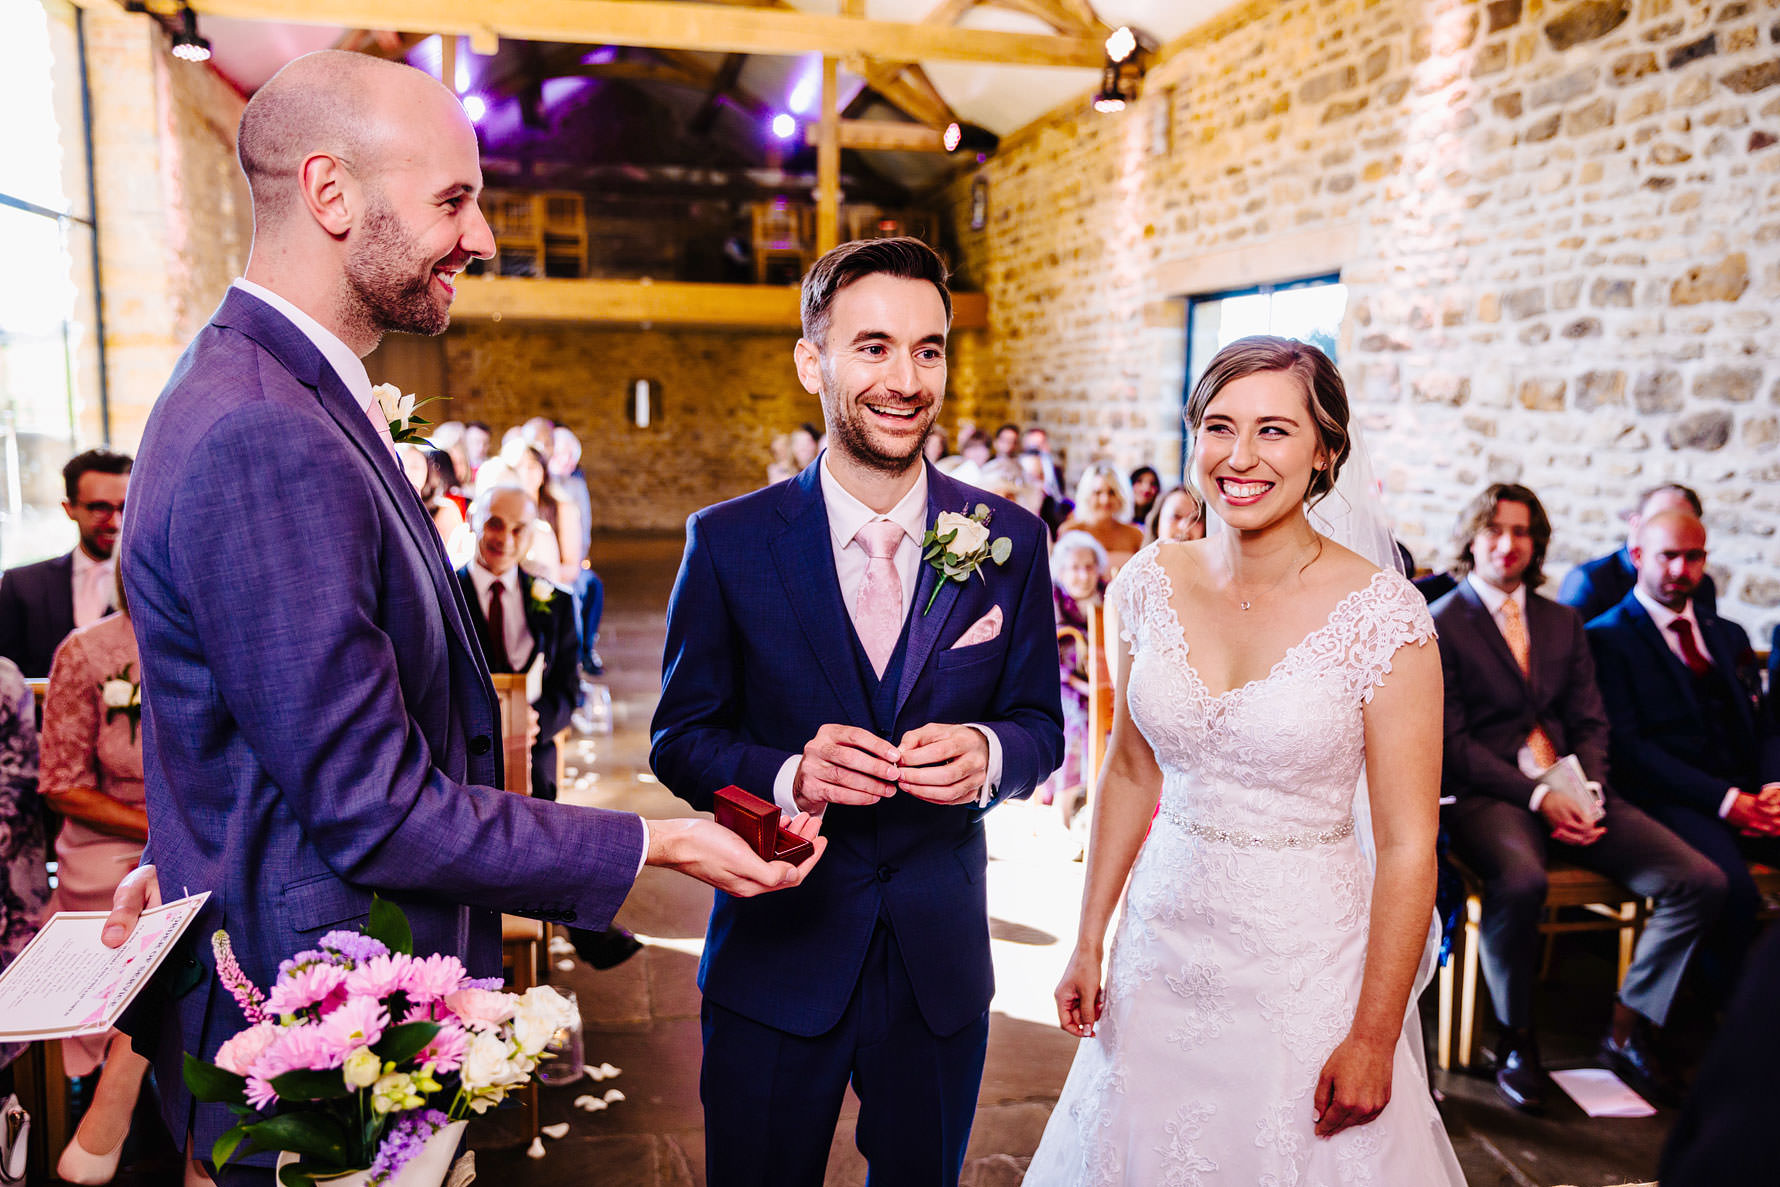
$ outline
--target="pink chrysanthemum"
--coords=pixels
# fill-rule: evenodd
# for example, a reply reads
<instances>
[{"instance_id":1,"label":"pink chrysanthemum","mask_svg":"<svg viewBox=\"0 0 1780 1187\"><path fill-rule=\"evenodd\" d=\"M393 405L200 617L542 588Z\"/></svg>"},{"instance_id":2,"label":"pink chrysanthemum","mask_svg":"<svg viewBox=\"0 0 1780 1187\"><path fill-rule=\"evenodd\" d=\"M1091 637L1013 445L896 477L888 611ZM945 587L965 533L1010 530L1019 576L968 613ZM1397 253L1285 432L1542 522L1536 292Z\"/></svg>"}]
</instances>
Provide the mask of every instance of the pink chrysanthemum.
<instances>
[{"instance_id":1,"label":"pink chrysanthemum","mask_svg":"<svg viewBox=\"0 0 1780 1187\"><path fill-rule=\"evenodd\" d=\"M373 997L349 997L342 1004L324 1017L318 1025L322 1037L340 1051L342 1057L355 1048L375 1044L389 1025L389 1015L383 1004Z\"/></svg>"},{"instance_id":2,"label":"pink chrysanthemum","mask_svg":"<svg viewBox=\"0 0 1780 1187\"><path fill-rule=\"evenodd\" d=\"M450 955L437 954L421 959L415 959L409 967L407 993L412 1002L427 1002L441 999L461 988L468 974L459 958Z\"/></svg>"},{"instance_id":3,"label":"pink chrysanthemum","mask_svg":"<svg viewBox=\"0 0 1780 1187\"><path fill-rule=\"evenodd\" d=\"M443 1074L455 1071L461 1066L469 1041L469 1034L460 1026L450 1020L442 1024L439 1032L420 1053L415 1061L422 1064L432 1062L436 1073Z\"/></svg>"},{"instance_id":4,"label":"pink chrysanthemum","mask_svg":"<svg viewBox=\"0 0 1780 1187\"><path fill-rule=\"evenodd\" d=\"M214 1060L215 1066L238 1075L246 1076L257 1060L277 1037L280 1029L275 1022L263 1021L237 1034L224 1042L217 1052Z\"/></svg>"},{"instance_id":5,"label":"pink chrysanthemum","mask_svg":"<svg viewBox=\"0 0 1780 1187\"><path fill-rule=\"evenodd\" d=\"M253 1099L256 1080L265 1082L265 1091L276 1097L269 1083L287 1072L298 1070L326 1070L340 1066L344 1053L324 1036L317 1025L300 1025L279 1028L277 1035L252 1066L248 1082L250 1102L257 1108L264 1108L264 1103Z\"/></svg>"},{"instance_id":6,"label":"pink chrysanthemum","mask_svg":"<svg viewBox=\"0 0 1780 1187\"><path fill-rule=\"evenodd\" d=\"M249 1076L246 1081L245 1098L251 1108L262 1111L268 1108L278 1100L277 1095L268 1082L257 1077Z\"/></svg>"},{"instance_id":7,"label":"pink chrysanthemum","mask_svg":"<svg viewBox=\"0 0 1780 1187\"><path fill-rule=\"evenodd\" d=\"M474 1030L491 1030L513 1017L516 999L507 993L471 988L459 990L445 996L445 1004L461 1021L466 1028Z\"/></svg>"},{"instance_id":8,"label":"pink chrysanthemum","mask_svg":"<svg viewBox=\"0 0 1780 1187\"><path fill-rule=\"evenodd\" d=\"M408 991L415 962L412 957L401 954L390 954L371 957L348 974L345 984L348 993L354 997L367 996L382 999L394 993Z\"/></svg>"},{"instance_id":9,"label":"pink chrysanthemum","mask_svg":"<svg viewBox=\"0 0 1780 1187\"><path fill-rule=\"evenodd\" d=\"M274 985L265 1007L267 1013L277 1016L286 1015L322 1002L343 984L348 974L344 968L327 964L316 964L292 972L282 978Z\"/></svg>"}]
</instances>

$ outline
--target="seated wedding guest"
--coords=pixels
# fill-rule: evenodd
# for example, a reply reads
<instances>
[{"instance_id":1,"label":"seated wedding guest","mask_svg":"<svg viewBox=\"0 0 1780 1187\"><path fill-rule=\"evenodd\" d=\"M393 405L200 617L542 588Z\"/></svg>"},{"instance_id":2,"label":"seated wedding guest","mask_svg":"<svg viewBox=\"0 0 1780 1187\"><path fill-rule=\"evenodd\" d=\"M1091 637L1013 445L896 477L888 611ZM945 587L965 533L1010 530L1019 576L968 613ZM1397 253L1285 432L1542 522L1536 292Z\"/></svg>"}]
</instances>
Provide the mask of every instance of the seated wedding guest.
<instances>
[{"instance_id":1,"label":"seated wedding guest","mask_svg":"<svg viewBox=\"0 0 1780 1187\"><path fill-rule=\"evenodd\" d=\"M791 438L789 433L775 435L769 443L769 460L766 470L766 485L787 480L796 473L791 464Z\"/></svg>"},{"instance_id":2,"label":"seated wedding guest","mask_svg":"<svg viewBox=\"0 0 1780 1187\"><path fill-rule=\"evenodd\" d=\"M1129 476L1129 483L1132 493L1133 506L1130 518L1133 523L1141 526L1146 522L1161 491L1161 481L1158 473L1152 466L1144 465L1132 470Z\"/></svg>"},{"instance_id":3,"label":"seated wedding guest","mask_svg":"<svg viewBox=\"0 0 1780 1187\"><path fill-rule=\"evenodd\" d=\"M557 424L548 417L536 416L528 419L520 426L522 436L526 443L548 459L553 449L553 435Z\"/></svg>"},{"instance_id":4,"label":"seated wedding guest","mask_svg":"<svg viewBox=\"0 0 1780 1187\"><path fill-rule=\"evenodd\" d=\"M465 488L473 488L481 466L490 457L491 429L487 423L477 420L465 423L462 444L465 464L460 468L460 481Z\"/></svg>"},{"instance_id":5,"label":"seated wedding guest","mask_svg":"<svg viewBox=\"0 0 1780 1187\"><path fill-rule=\"evenodd\" d=\"M0 970L4 969L32 938L43 916L49 896L43 823L38 792L38 745L34 696L13 661L0 656ZM0 1043L0 1070L5 1069L24 1048L24 1044Z\"/></svg>"},{"instance_id":6,"label":"seated wedding guest","mask_svg":"<svg viewBox=\"0 0 1780 1187\"><path fill-rule=\"evenodd\" d=\"M472 506L471 523L476 542L475 558L456 571L490 670L495 673L524 673L542 659L539 697L532 702L538 730L531 754L531 789L534 799L557 799L557 734L568 725L579 695L579 652L572 599L567 592L521 568L522 551L536 517L536 508L527 492L516 486L501 486L482 492ZM596 968L610 968L638 950L641 944L619 927L594 931L570 928L570 939L584 959Z\"/></svg>"},{"instance_id":7,"label":"seated wedding guest","mask_svg":"<svg viewBox=\"0 0 1780 1187\"><path fill-rule=\"evenodd\" d=\"M993 440L993 457L1013 459L1021 450L1021 431L1018 425L1006 423L996 429Z\"/></svg>"},{"instance_id":8,"label":"seated wedding guest","mask_svg":"<svg viewBox=\"0 0 1780 1187\"><path fill-rule=\"evenodd\" d=\"M936 463L947 456L948 451L947 446L948 438L944 429L936 424L923 443L923 451L924 455L930 463Z\"/></svg>"},{"instance_id":9,"label":"seated wedding guest","mask_svg":"<svg viewBox=\"0 0 1780 1187\"><path fill-rule=\"evenodd\" d=\"M1036 515L1040 513L1044 496L1041 488L1029 483L1019 463L1012 458L994 457L981 468L975 485L981 489L1014 502Z\"/></svg>"},{"instance_id":10,"label":"seated wedding guest","mask_svg":"<svg viewBox=\"0 0 1780 1187\"><path fill-rule=\"evenodd\" d=\"M1434 603L1456 588L1461 579L1448 571L1440 571L1411 579L1412 583L1430 604Z\"/></svg>"},{"instance_id":11,"label":"seated wedding guest","mask_svg":"<svg viewBox=\"0 0 1780 1187\"><path fill-rule=\"evenodd\" d=\"M1780 865L1780 734L1764 721L1759 703L1756 664L1744 630L1697 600L1707 560L1707 531L1690 510L1669 510L1644 518L1631 550L1639 579L1630 594L1587 626L1611 728L1612 765L1619 788L1718 866L1729 884L1721 922L1703 951L1717 990L1728 993L1752 935L1761 899L1745 862Z\"/></svg>"},{"instance_id":12,"label":"seated wedding guest","mask_svg":"<svg viewBox=\"0 0 1780 1187\"><path fill-rule=\"evenodd\" d=\"M794 473L799 473L814 462L819 452L819 432L810 423L804 423L791 432L791 458Z\"/></svg>"},{"instance_id":13,"label":"seated wedding guest","mask_svg":"<svg viewBox=\"0 0 1780 1187\"><path fill-rule=\"evenodd\" d=\"M1667 511L1685 511L1697 518L1703 518L1703 503L1693 489L1678 483L1664 483L1643 491L1636 508L1626 514L1628 530L1625 544L1613 553L1577 565L1565 575L1556 599L1579 610L1586 624L1613 607L1632 591L1637 582L1637 570L1631 554L1642 521ZM1710 610L1716 606L1715 585L1711 576L1705 575L1694 593L1695 602Z\"/></svg>"},{"instance_id":14,"label":"seated wedding guest","mask_svg":"<svg viewBox=\"0 0 1780 1187\"><path fill-rule=\"evenodd\" d=\"M1556 858L1596 871L1656 902L1621 988L1600 1054L1635 1090L1660 1103L1678 1104L1678 1089L1655 1048L1655 1031L1665 1023L1690 955L1724 900L1724 880L1712 864L1608 785L1608 726L1582 621L1576 611L1537 594L1551 537L1550 521L1535 494L1524 486L1498 483L1485 490L1462 511L1453 539L1458 586L1432 606L1444 672L1445 700L1443 795L1455 798L1442 812L1454 853L1483 880L1482 951L1484 973L1501 1030L1497 1046L1497 1092L1517 1109L1542 1109L1547 1088L1531 1017L1549 860ZM1574 755L1581 777L1567 782L1549 768Z\"/></svg>"},{"instance_id":15,"label":"seated wedding guest","mask_svg":"<svg viewBox=\"0 0 1780 1187\"><path fill-rule=\"evenodd\" d=\"M129 456L96 448L75 456L62 469L66 497L62 508L78 529L78 543L67 555L8 569L0 579L0 657L11 659L27 679L47 677L56 648L72 629L94 623L114 609L114 551L120 534L132 460Z\"/></svg>"},{"instance_id":16,"label":"seated wedding guest","mask_svg":"<svg viewBox=\"0 0 1780 1187\"><path fill-rule=\"evenodd\" d=\"M1183 484L1173 488L1156 500L1144 523L1145 545L1160 539L1183 541L1202 539L1206 533L1204 505L1197 492L1189 485Z\"/></svg>"},{"instance_id":17,"label":"seated wedding guest","mask_svg":"<svg viewBox=\"0 0 1780 1187\"><path fill-rule=\"evenodd\" d=\"M1077 483L1074 512L1058 529L1059 536L1076 529L1085 531L1096 539L1106 551L1110 568L1108 579L1145 544L1143 530L1129 520L1132 502L1128 484L1120 470L1105 462L1090 465Z\"/></svg>"},{"instance_id":18,"label":"seated wedding guest","mask_svg":"<svg viewBox=\"0 0 1780 1187\"><path fill-rule=\"evenodd\" d=\"M603 613L603 584L591 564L592 520L591 493L581 461L583 450L578 436L564 425L555 427L549 465L550 477L575 505L580 526L575 549L564 557L564 575L573 575L569 585L574 597L582 668L592 675L604 674L603 662L596 649L599 628Z\"/></svg>"},{"instance_id":19,"label":"seated wedding guest","mask_svg":"<svg viewBox=\"0 0 1780 1187\"><path fill-rule=\"evenodd\" d=\"M1086 799L1088 782L1097 773L1085 770L1089 739L1089 662L1096 662L1071 638L1059 639L1060 688L1063 709L1065 750L1062 765L1036 793L1041 803L1057 803L1066 830ZM1088 638L1088 609L1099 604L1105 585L1107 562L1105 550L1094 537L1080 530L1061 535L1050 555L1055 619L1058 627L1073 627ZM1101 659L1101 680L1108 679Z\"/></svg>"},{"instance_id":20,"label":"seated wedding guest","mask_svg":"<svg viewBox=\"0 0 1780 1187\"><path fill-rule=\"evenodd\" d=\"M1022 453L1019 459L1023 473L1028 483L1038 488L1044 495L1038 514L1054 537L1058 530L1074 511L1074 504L1060 496L1057 478L1048 456L1037 451L1028 450Z\"/></svg>"},{"instance_id":21,"label":"seated wedding guest","mask_svg":"<svg viewBox=\"0 0 1780 1187\"><path fill-rule=\"evenodd\" d=\"M443 541L450 542L465 522L465 517L456 497L448 493L454 484L448 455L432 446L416 442L406 442L395 447L405 475L415 489Z\"/></svg>"},{"instance_id":22,"label":"seated wedding guest","mask_svg":"<svg viewBox=\"0 0 1780 1187\"><path fill-rule=\"evenodd\" d=\"M55 841L59 879L49 908L53 911L107 911L121 879L139 863L148 831L143 778L140 665L127 602L119 581L114 588L120 612L71 633L58 649L49 680L41 742L40 794L63 821ZM71 1077L87 1076L102 1068L90 1105L73 1138L60 1154L57 1177L72 1184L103 1184L115 1177L148 1061L133 1051L127 1035L115 1031L61 1040L64 1071Z\"/></svg>"}]
</instances>

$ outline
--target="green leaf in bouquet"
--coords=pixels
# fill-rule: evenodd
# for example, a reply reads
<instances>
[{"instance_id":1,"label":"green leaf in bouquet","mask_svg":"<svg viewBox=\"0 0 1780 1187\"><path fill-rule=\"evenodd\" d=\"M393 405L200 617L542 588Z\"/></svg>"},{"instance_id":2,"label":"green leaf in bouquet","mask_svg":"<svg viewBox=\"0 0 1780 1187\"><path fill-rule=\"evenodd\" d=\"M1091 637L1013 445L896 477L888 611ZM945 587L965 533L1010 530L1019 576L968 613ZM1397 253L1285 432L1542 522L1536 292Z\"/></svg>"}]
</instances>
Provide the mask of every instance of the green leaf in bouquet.
<instances>
[{"instance_id":1,"label":"green leaf in bouquet","mask_svg":"<svg viewBox=\"0 0 1780 1187\"><path fill-rule=\"evenodd\" d=\"M374 896L364 934L385 944L393 954L413 955L413 938L411 928L402 910L395 904L380 897Z\"/></svg>"},{"instance_id":2,"label":"green leaf in bouquet","mask_svg":"<svg viewBox=\"0 0 1780 1187\"><path fill-rule=\"evenodd\" d=\"M190 1054L185 1054L183 1068L183 1079L195 1099L209 1103L233 1103L241 1101L245 1092L246 1082L244 1077L200 1060Z\"/></svg>"},{"instance_id":3,"label":"green leaf in bouquet","mask_svg":"<svg viewBox=\"0 0 1780 1187\"><path fill-rule=\"evenodd\" d=\"M417 1021L391 1027L372 1049L379 1058L399 1065L419 1053L438 1033L441 1028L437 1022Z\"/></svg>"},{"instance_id":4,"label":"green leaf in bouquet","mask_svg":"<svg viewBox=\"0 0 1780 1187\"><path fill-rule=\"evenodd\" d=\"M271 1080L270 1084L281 1100L303 1100L307 1101L337 1099L348 1096L353 1090L346 1083L340 1070L312 1070L300 1069L285 1073Z\"/></svg>"},{"instance_id":5,"label":"green leaf in bouquet","mask_svg":"<svg viewBox=\"0 0 1780 1187\"><path fill-rule=\"evenodd\" d=\"M990 558L998 565L1004 565L1011 556L1012 550L1012 539L1004 536L993 541L990 550Z\"/></svg>"},{"instance_id":6,"label":"green leaf in bouquet","mask_svg":"<svg viewBox=\"0 0 1780 1187\"><path fill-rule=\"evenodd\" d=\"M240 1145L249 1135L246 1127L238 1124L218 1137L213 1146L212 1159L215 1166L222 1167L235 1152Z\"/></svg>"},{"instance_id":7,"label":"green leaf in bouquet","mask_svg":"<svg viewBox=\"0 0 1780 1187\"><path fill-rule=\"evenodd\" d=\"M351 1169L347 1133L334 1118L312 1112L278 1114L247 1127L247 1136L262 1150L288 1151L312 1163L323 1164L330 1168ZM312 1175L320 1172L312 1165L307 1171Z\"/></svg>"}]
</instances>

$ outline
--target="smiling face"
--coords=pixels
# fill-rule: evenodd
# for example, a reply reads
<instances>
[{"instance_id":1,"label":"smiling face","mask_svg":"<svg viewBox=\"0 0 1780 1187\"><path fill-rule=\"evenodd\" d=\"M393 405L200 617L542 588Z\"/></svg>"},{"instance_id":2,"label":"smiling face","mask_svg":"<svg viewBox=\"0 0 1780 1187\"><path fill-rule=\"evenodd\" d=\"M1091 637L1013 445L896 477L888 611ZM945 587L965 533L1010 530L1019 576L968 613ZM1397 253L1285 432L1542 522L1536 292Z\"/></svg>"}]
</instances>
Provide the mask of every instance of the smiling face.
<instances>
[{"instance_id":1,"label":"smiling face","mask_svg":"<svg viewBox=\"0 0 1780 1187\"><path fill-rule=\"evenodd\" d=\"M1166 496L1157 516L1157 538L1166 540L1187 541L1203 538L1205 534L1204 518L1196 501L1186 489L1177 489Z\"/></svg>"},{"instance_id":2,"label":"smiling face","mask_svg":"<svg viewBox=\"0 0 1780 1187\"><path fill-rule=\"evenodd\" d=\"M129 481L129 474L109 474L88 470L79 476L75 500L63 502L64 510L78 528L80 546L90 558L103 561L112 556L120 534Z\"/></svg>"},{"instance_id":3,"label":"smiling face","mask_svg":"<svg viewBox=\"0 0 1780 1187\"><path fill-rule=\"evenodd\" d=\"M1061 559L1057 569L1058 586L1076 602L1084 602L1097 592L1100 575L1098 559L1093 550L1083 547L1075 547Z\"/></svg>"},{"instance_id":4,"label":"smiling face","mask_svg":"<svg viewBox=\"0 0 1780 1187\"><path fill-rule=\"evenodd\" d=\"M947 317L938 289L930 282L876 273L850 283L834 295L824 343L817 344L801 338L794 353L799 377L806 390L821 397L830 449L861 466L887 474L901 474L920 463L922 446L937 417L945 389Z\"/></svg>"},{"instance_id":5,"label":"smiling face","mask_svg":"<svg viewBox=\"0 0 1780 1187\"><path fill-rule=\"evenodd\" d=\"M1231 380L1208 401L1193 438L1194 479L1212 511L1233 528L1246 531L1262 528L1300 512L1314 475L1328 464L1301 384L1289 372L1259 371Z\"/></svg>"},{"instance_id":6,"label":"smiling face","mask_svg":"<svg viewBox=\"0 0 1780 1187\"><path fill-rule=\"evenodd\" d=\"M522 561L536 512L534 503L523 491L503 487L491 493L477 529L476 544L478 560L491 573L498 577L503 576Z\"/></svg>"},{"instance_id":7,"label":"smiling face","mask_svg":"<svg viewBox=\"0 0 1780 1187\"><path fill-rule=\"evenodd\" d=\"M1533 538L1531 510L1525 503L1500 498L1490 518L1473 536L1470 549L1474 570L1479 577L1503 592L1511 593L1521 585L1537 548Z\"/></svg>"}]
</instances>

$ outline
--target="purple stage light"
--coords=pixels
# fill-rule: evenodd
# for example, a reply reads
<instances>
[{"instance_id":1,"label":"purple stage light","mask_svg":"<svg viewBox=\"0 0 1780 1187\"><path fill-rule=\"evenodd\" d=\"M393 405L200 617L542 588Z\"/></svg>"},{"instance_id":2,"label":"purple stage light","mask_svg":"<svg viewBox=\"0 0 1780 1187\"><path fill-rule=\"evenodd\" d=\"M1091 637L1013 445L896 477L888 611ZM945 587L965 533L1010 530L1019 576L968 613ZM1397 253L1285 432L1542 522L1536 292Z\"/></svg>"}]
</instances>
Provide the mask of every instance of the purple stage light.
<instances>
[{"instance_id":1,"label":"purple stage light","mask_svg":"<svg viewBox=\"0 0 1780 1187\"><path fill-rule=\"evenodd\" d=\"M479 95L472 94L463 97L462 104L469 118L474 122L479 123L487 114L487 102Z\"/></svg>"},{"instance_id":2,"label":"purple stage light","mask_svg":"<svg viewBox=\"0 0 1780 1187\"><path fill-rule=\"evenodd\" d=\"M771 128L774 135L783 140L789 140L795 135L797 128L796 120L790 115L785 113L780 113L773 118Z\"/></svg>"}]
</instances>

